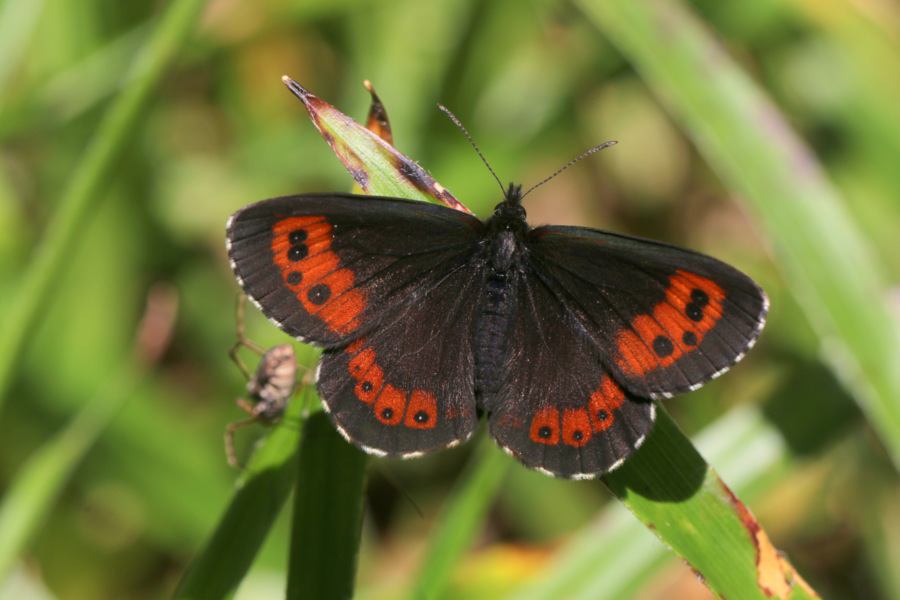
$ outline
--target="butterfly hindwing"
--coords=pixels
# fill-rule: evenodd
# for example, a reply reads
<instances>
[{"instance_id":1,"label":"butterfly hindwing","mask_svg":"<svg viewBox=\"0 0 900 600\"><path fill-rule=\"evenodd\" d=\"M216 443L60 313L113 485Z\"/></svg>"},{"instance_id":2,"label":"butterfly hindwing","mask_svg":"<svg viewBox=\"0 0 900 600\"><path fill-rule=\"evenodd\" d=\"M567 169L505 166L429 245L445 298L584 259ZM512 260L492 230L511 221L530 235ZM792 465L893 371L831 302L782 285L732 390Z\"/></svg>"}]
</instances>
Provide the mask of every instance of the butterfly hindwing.
<instances>
[{"instance_id":1,"label":"butterfly hindwing","mask_svg":"<svg viewBox=\"0 0 900 600\"><path fill-rule=\"evenodd\" d=\"M433 278L432 267L447 260L464 261L479 238L484 224L467 214L419 202L398 199L334 194L309 194L270 199L249 206L236 213L229 221L227 229L227 246L232 267L245 292L266 315L288 334L313 344L330 346L361 336L371 329L387 310L411 301L416 289L427 289Z\"/></svg>"},{"instance_id":2,"label":"butterfly hindwing","mask_svg":"<svg viewBox=\"0 0 900 600\"><path fill-rule=\"evenodd\" d=\"M578 227L541 227L529 232L528 244L535 270L602 352L605 366L627 390L642 397L663 398L694 389L728 369L753 345L763 326L768 307L766 296L750 278L732 267L708 256L675 246L623 235Z\"/></svg>"},{"instance_id":3,"label":"butterfly hindwing","mask_svg":"<svg viewBox=\"0 0 900 600\"><path fill-rule=\"evenodd\" d=\"M603 366L598 348L589 338L581 333L579 323L564 307L557 296L535 274L524 271L518 281L515 316L510 328L511 349L507 354L497 392L484 399L485 408L490 411L489 424L491 434L502 447L527 465L556 476L578 479L594 477L615 468L642 443L653 424L656 411L652 401L635 397L620 386Z\"/></svg>"},{"instance_id":4,"label":"butterfly hindwing","mask_svg":"<svg viewBox=\"0 0 900 600\"><path fill-rule=\"evenodd\" d=\"M317 378L321 398L332 419L345 437L369 452L393 456L411 456L450 446L468 438L477 428L477 420L473 376L473 355L471 345L478 294L478 277L469 264L445 265L434 268L440 275L410 303L386 315L375 330L342 349L328 350L323 356Z\"/></svg>"}]
</instances>

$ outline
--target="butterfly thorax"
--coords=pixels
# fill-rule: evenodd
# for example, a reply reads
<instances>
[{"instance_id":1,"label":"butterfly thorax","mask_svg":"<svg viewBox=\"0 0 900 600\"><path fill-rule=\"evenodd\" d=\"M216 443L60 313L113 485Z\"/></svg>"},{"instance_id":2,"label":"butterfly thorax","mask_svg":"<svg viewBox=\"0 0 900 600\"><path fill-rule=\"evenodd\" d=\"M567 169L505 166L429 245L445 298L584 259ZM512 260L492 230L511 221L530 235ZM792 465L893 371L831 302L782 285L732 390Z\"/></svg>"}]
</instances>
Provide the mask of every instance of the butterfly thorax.
<instances>
[{"instance_id":1,"label":"butterfly thorax","mask_svg":"<svg viewBox=\"0 0 900 600\"><path fill-rule=\"evenodd\" d=\"M530 228L525 220L526 212L521 203L521 186L510 183L505 195L504 201L497 205L492 216L486 223L486 237L488 245L491 266L495 272L506 272L510 270L519 244Z\"/></svg>"}]
</instances>

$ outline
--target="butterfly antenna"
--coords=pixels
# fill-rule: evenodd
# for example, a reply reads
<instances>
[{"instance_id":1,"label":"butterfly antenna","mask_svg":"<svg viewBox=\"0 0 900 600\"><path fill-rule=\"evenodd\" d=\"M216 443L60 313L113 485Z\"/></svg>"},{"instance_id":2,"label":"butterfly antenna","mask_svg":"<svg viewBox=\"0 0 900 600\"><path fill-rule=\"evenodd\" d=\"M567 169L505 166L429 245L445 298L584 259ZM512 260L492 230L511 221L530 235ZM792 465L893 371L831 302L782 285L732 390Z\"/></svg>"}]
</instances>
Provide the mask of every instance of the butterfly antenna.
<instances>
[{"instance_id":1,"label":"butterfly antenna","mask_svg":"<svg viewBox=\"0 0 900 600\"><path fill-rule=\"evenodd\" d=\"M522 195L522 199L539 187L553 179L565 170L579 161L591 155L592 154L610 146L617 144L617 141L610 141L599 145L585 152L581 155L571 161L551 175L532 187Z\"/></svg>"},{"instance_id":2,"label":"butterfly antenna","mask_svg":"<svg viewBox=\"0 0 900 600\"><path fill-rule=\"evenodd\" d=\"M466 129L450 110L438 103L438 106L453 122L464 134L494 178L505 195L506 191L502 183L488 162L480 151L480 150Z\"/></svg>"}]
</instances>

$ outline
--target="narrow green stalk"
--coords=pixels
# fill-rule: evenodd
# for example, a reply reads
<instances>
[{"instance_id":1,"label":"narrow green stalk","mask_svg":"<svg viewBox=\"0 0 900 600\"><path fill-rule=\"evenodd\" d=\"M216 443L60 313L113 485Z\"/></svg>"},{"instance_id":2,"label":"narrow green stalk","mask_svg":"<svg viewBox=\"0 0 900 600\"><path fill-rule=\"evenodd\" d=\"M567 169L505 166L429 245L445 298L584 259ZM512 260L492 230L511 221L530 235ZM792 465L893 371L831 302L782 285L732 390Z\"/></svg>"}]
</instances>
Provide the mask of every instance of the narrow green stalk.
<instances>
[{"instance_id":1,"label":"narrow green stalk","mask_svg":"<svg viewBox=\"0 0 900 600\"><path fill-rule=\"evenodd\" d=\"M481 530L488 511L496 498L498 492L513 461L497 448L489 436L483 436L478 451L472 458L470 470L459 483L432 535L428 550L409 597L411 599L442 597L450 580L453 568Z\"/></svg>"},{"instance_id":2,"label":"narrow green stalk","mask_svg":"<svg viewBox=\"0 0 900 600\"><path fill-rule=\"evenodd\" d=\"M126 71L133 58L146 41L151 28L150 24L143 23L110 41L85 58L71 65L65 70L42 81L27 95L0 106L0 141L26 135L37 129L45 131L59 127L95 108L131 82L122 79L122 73Z\"/></svg>"},{"instance_id":3,"label":"narrow green stalk","mask_svg":"<svg viewBox=\"0 0 900 600\"><path fill-rule=\"evenodd\" d=\"M0 9L0 102L7 98L6 91L7 85L21 61L27 49L29 41L37 23L44 4L44 0L6 0Z\"/></svg>"},{"instance_id":4,"label":"narrow green stalk","mask_svg":"<svg viewBox=\"0 0 900 600\"><path fill-rule=\"evenodd\" d=\"M346 442L338 433L323 411L317 411L307 420L300 452L299 469L295 497L287 590L287 600L319 599L324 600L351 598L353 593L361 527L367 457L364 453Z\"/></svg>"}]
</instances>

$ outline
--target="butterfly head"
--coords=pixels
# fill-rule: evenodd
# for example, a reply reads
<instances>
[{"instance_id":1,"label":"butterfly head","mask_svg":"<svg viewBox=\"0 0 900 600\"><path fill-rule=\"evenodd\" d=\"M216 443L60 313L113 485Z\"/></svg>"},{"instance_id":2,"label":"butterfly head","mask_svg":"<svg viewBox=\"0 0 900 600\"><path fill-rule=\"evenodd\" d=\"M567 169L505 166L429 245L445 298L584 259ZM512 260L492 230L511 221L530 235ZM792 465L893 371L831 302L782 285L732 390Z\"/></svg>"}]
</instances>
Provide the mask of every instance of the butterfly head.
<instances>
[{"instance_id":1,"label":"butterfly head","mask_svg":"<svg viewBox=\"0 0 900 600\"><path fill-rule=\"evenodd\" d=\"M522 190L521 185L510 183L508 189L504 192L505 200L496 206L493 215L489 221L490 226L499 230L506 230L523 231L527 229L527 225L525 221L526 212L522 204Z\"/></svg>"}]
</instances>

